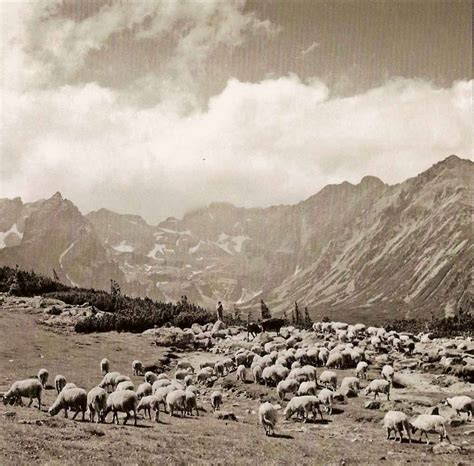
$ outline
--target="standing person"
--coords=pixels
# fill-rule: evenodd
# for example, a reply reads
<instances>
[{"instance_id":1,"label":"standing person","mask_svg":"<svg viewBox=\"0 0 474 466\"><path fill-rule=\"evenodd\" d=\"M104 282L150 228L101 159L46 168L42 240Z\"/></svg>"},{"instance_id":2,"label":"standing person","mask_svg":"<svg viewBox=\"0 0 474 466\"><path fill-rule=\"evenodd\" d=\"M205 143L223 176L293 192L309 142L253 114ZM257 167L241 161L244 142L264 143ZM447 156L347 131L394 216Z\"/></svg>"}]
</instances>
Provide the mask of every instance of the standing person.
<instances>
[{"instance_id":1,"label":"standing person","mask_svg":"<svg viewBox=\"0 0 474 466\"><path fill-rule=\"evenodd\" d=\"M265 303L262 298L261 303L261 316L262 320L266 319L271 318L271 314L270 311Z\"/></svg>"},{"instance_id":2,"label":"standing person","mask_svg":"<svg viewBox=\"0 0 474 466\"><path fill-rule=\"evenodd\" d=\"M216 308L217 317L217 321L218 320L222 321L223 319L223 306L221 302L222 301L218 301Z\"/></svg>"}]
</instances>

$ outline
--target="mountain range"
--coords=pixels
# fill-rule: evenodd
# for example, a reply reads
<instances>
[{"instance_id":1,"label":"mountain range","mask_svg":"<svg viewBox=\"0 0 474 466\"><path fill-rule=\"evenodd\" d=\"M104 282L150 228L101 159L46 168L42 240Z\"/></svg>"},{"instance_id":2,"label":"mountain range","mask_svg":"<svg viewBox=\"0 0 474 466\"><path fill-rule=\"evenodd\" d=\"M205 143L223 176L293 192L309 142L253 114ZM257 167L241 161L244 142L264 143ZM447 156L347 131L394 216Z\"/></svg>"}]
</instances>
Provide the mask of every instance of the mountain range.
<instances>
[{"instance_id":1,"label":"mountain range","mask_svg":"<svg viewBox=\"0 0 474 466\"><path fill-rule=\"evenodd\" d=\"M54 271L63 283L75 286L110 289L110 279L116 280L127 294L174 302L183 295L194 302L213 309L217 300L223 301L226 309L258 309L259 299L264 299L275 314L291 311L296 300L301 308L306 306L313 317L331 317L374 322L394 318L424 317L455 314L460 308L473 308L473 237L472 233L474 162L452 155L415 177L395 185L387 185L377 178L367 175L356 185L347 182L327 186L311 197L295 205L282 205L265 208L242 208L226 203L214 203L186 214L180 220L171 216L154 227L137 215L126 215L103 209L83 215L74 204L57 193L48 199L24 204L20 198L0 199L0 265L18 266L52 276Z\"/></svg>"}]
</instances>

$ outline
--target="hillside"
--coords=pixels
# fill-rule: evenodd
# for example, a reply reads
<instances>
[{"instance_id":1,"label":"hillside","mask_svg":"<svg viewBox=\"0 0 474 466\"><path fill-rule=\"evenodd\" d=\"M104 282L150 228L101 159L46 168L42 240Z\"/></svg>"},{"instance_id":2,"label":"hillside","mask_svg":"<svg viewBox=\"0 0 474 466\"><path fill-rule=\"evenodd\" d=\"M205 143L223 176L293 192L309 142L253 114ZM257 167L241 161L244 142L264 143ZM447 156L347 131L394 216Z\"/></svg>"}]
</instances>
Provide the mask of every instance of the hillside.
<instances>
[{"instance_id":1,"label":"hillside","mask_svg":"<svg viewBox=\"0 0 474 466\"><path fill-rule=\"evenodd\" d=\"M215 203L187 214L181 219L169 218L154 227L138 216L120 214L103 209L84 215L69 201L58 193L48 200L24 205L20 198L0 200L1 234L0 265L20 266L51 275L54 269L65 284L108 289L110 278L114 278L128 294L175 302L185 293L192 302L211 307L220 298L228 308L256 309L255 305L263 297L273 311L283 312L289 310L295 300L302 306L307 306L313 316L344 316L346 320L378 321L398 317L427 317L433 312L438 315L452 315L459 307L472 305L472 288L471 271L473 267L472 228L474 163L455 156L451 156L416 177L394 186L387 185L375 177L365 176L357 186L347 182L327 186L318 193L299 204L247 209L224 203Z\"/></svg>"}]
</instances>

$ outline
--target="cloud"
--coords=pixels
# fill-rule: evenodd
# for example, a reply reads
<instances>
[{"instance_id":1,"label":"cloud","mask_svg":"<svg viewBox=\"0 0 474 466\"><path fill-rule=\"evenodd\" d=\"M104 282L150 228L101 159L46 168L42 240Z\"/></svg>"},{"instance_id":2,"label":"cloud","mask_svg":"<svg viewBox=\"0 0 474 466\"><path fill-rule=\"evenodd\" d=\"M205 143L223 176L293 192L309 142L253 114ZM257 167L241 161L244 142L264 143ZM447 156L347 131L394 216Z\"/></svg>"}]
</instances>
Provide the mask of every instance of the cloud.
<instances>
[{"instance_id":1,"label":"cloud","mask_svg":"<svg viewBox=\"0 0 474 466\"><path fill-rule=\"evenodd\" d=\"M449 88L438 88L425 81L397 79L363 93L346 98L333 98L325 84L317 79L302 81L295 75L250 83L230 79L223 91L211 98L206 109L196 109L184 115L166 100L146 109L122 98L121 92L92 83L20 93L14 90L3 91L2 165L0 195L9 197L21 195L30 200L47 196L58 190L74 201L85 211L105 206L123 212L140 213L153 223L169 215L181 216L187 210L216 201L226 201L245 206L261 206L299 201L315 193L326 184L346 180L356 183L368 173L393 184L413 175L452 153L467 157L471 150L471 115L472 81L455 83Z\"/></svg>"}]
</instances>

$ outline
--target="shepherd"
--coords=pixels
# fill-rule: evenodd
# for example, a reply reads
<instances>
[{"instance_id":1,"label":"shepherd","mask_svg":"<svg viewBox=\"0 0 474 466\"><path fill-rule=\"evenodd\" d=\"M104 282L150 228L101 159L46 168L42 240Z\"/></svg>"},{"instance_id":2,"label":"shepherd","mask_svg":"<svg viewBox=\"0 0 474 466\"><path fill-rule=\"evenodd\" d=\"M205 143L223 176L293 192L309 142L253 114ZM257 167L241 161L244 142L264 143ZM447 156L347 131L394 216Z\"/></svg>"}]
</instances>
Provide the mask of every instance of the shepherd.
<instances>
[{"instance_id":1,"label":"shepherd","mask_svg":"<svg viewBox=\"0 0 474 466\"><path fill-rule=\"evenodd\" d=\"M222 301L218 301L216 308L217 317L217 321L218 320L222 321L223 319L223 306L221 302Z\"/></svg>"}]
</instances>

